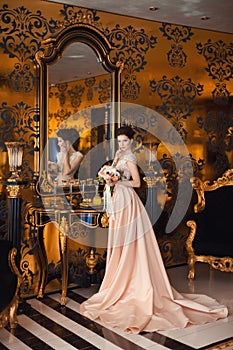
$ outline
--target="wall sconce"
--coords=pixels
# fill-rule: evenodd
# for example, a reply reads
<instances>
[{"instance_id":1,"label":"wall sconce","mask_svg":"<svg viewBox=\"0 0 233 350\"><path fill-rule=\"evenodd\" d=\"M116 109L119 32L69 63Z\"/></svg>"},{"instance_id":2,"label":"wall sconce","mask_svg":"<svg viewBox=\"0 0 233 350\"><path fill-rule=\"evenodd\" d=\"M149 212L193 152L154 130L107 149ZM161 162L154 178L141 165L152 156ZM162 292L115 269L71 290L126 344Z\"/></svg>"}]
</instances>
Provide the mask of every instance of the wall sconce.
<instances>
[{"instance_id":1,"label":"wall sconce","mask_svg":"<svg viewBox=\"0 0 233 350\"><path fill-rule=\"evenodd\" d=\"M8 181L20 181L22 180L21 175L21 171L23 155L24 145L25 147L25 142L20 142L14 141L12 142L5 142L5 144L7 148L9 164L9 169L11 173L10 178L9 176Z\"/></svg>"}]
</instances>

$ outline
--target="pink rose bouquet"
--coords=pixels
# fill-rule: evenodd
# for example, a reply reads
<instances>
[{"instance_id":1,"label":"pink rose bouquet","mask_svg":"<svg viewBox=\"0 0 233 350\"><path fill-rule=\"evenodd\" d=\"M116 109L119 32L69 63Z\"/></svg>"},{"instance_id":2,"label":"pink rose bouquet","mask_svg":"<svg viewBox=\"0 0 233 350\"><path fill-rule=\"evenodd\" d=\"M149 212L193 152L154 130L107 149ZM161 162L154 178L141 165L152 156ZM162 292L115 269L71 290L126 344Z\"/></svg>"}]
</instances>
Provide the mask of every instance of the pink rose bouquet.
<instances>
[{"instance_id":1,"label":"pink rose bouquet","mask_svg":"<svg viewBox=\"0 0 233 350\"><path fill-rule=\"evenodd\" d=\"M117 182L121 177L120 173L115 167L107 165L105 165L99 170L98 175L98 179L100 183L104 183L105 185L104 194L103 192L104 200L104 210L106 210L107 215L111 215L114 211L112 199L111 197L113 193L114 186L111 186L110 183Z\"/></svg>"},{"instance_id":2,"label":"pink rose bouquet","mask_svg":"<svg viewBox=\"0 0 233 350\"><path fill-rule=\"evenodd\" d=\"M99 170L98 175L99 182L106 183L106 182L109 183L118 181L121 177L120 173L115 167L107 165L105 165Z\"/></svg>"}]
</instances>

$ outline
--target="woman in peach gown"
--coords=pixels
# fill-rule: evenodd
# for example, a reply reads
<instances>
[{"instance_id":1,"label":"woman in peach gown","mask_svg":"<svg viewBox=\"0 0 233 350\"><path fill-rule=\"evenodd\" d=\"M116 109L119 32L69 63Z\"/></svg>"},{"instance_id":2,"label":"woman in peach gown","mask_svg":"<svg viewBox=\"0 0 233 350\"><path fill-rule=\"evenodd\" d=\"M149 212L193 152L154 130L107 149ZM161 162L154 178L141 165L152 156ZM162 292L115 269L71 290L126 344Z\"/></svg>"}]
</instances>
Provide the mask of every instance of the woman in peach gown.
<instances>
[{"instance_id":1,"label":"woman in peach gown","mask_svg":"<svg viewBox=\"0 0 233 350\"><path fill-rule=\"evenodd\" d=\"M80 310L83 315L93 320L100 320L107 326L120 329L126 332L138 333L144 331L166 330L176 328L183 328L192 324L203 324L227 317L228 312L226 307L220 304L215 300L205 295L189 294L182 294L176 291L170 284L150 220L144 206L132 187L140 187L140 177L138 171L136 158L131 149L134 131L128 126L123 126L117 130L117 136L119 149L116 153L113 164L123 175L121 180L114 184L113 201L113 210L109 215L109 228L106 269L104 278L100 287L99 291L82 304Z\"/></svg>"}]
</instances>

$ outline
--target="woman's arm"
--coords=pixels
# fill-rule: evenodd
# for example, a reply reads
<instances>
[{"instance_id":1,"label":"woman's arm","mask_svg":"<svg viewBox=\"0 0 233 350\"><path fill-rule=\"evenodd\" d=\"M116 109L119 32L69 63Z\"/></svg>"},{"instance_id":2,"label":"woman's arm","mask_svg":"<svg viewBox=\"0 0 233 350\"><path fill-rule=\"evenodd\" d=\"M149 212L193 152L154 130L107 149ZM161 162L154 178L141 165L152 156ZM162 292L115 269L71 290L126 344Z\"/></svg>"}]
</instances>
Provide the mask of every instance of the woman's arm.
<instances>
[{"instance_id":1,"label":"woman's arm","mask_svg":"<svg viewBox=\"0 0 233 350\"><path fill-rule=\"evenodd\" d=\"M131 174L132 180L128 180L120 181L121 185L127 186L130 187L134 187L136 188L140 187L141 183L140 176L138 169L137 164L134 163L130 161L128 161L127 164ZM109 186L113 186L119 182L117 181L114 182L110 181L106 181L106 182Z\"/></svg>"},{"instance_id":2,"label":"woman's arm","mask_svg":"<svg viewBox=\"0 0 233 350\"><path fill-rule=\"evenodd\" d=\"M129 187L139 188L141 184L140 175L138 169L137 164L134 163L128 160L127 165L129 169L131 174L132 180L128 180L120 181L121 185L123 185ZM115 182L107 182L108 185L113 186L119 182L117 181Z\"/></svg>"},{"instance_id":3,"label":"woman's arm","mask_svg":"<svg viewBox=\"0 0 233 350\"><path fill-rule=\"evenodd\" d=\"M115 154L114 160L113 161L112 166L115 167L120 158L121 154L122 156L122 151L121 150L117 150Z\"/></svg>"},{"instance_id":4,"label":"woman's arm","mask_svg":"<svg viewBox=\"0 0 233 350\"><path fill-rule=\"evenodd\" d=\"M72 174L80 165L81 162L83 158L83 155L78 155L70 164L70 158L67 152L66 155L64 157L62 171L62 175L64 175L64 176Z\"/></svg>"},{"instance_id":5,"label":"woman's arm","mask_svg":"<svg viewBox=\"0 0 233 350\"><path fill-rule=\"evenodd\" d=\"M130 186L132 187L139 188L141 184L140 175L138 169L137 164L130 161L129 162L128 160L127 165L129 169L131 174L132 180L126 181L122 181L122 184L126 186Z\"/></svg>"}]
</instances>

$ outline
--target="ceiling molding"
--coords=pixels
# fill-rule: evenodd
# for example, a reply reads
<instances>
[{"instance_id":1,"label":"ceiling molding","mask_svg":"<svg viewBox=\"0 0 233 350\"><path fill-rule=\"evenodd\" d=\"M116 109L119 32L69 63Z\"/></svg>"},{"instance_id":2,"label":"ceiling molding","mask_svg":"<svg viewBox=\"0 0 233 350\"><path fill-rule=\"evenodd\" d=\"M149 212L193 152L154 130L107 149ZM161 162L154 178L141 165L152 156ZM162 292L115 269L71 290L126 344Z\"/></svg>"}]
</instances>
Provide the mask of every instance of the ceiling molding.
<instances>
[{"instance_id":1,"label":"ceiling molding","mask_svg":"<svg viewBox=\"0 0 233 350\"><path fill-rule=\"evenodd\" d=\"M152 21L161 22L187 26L200 29L223 32L233 34L233 22L232 18L233 12L233 0L169 0L158 1L144 0L93 0L89 1L83 0L41 0L49 2L64 4L112 13L115 14L139 18ZM159 9L155 11L149 9L153 6Z\"/></svg>"}]
</instances>

